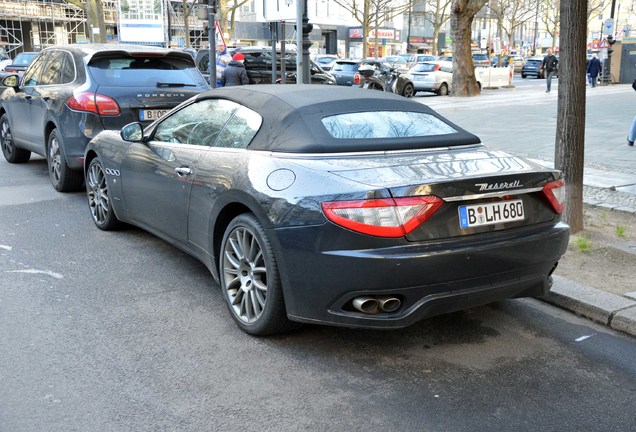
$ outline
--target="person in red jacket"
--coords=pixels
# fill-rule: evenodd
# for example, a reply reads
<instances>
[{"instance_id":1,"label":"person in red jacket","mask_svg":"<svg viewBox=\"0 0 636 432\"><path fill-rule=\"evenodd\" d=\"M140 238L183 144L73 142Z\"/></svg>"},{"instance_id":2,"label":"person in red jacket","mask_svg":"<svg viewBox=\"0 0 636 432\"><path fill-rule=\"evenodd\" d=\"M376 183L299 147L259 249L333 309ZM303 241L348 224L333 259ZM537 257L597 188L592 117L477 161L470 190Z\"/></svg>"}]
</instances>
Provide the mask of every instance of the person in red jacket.
<instances>
[{"instance_id":1,"label":"person in red jacket","mask_svg":"<svg viewBox=\"0 0 636 432\"><path fill-rule=\"evenodd\" d=\"M232 61L229 62L226 67L221 80L223 86L230 86L245 85L249 84L249 81L245 67L243 63L245 59L244 55L239 52L232 57Z\"/></svg>"}]
</instances>

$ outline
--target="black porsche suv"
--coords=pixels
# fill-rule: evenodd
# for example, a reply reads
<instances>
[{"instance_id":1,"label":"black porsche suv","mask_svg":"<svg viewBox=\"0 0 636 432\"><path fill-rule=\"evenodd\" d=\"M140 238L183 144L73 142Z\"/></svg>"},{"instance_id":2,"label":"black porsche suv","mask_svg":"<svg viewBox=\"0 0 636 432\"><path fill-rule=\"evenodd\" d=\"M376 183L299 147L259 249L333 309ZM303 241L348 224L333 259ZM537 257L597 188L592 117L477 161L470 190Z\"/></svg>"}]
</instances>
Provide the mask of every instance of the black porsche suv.
<instances>
[{"instance_id":1,"label":"black porsche suv","mask_svg":"<svg viewBox=\"0 0 636 432\"><path fill-rule=\"evenodd\" d=\"M249 80L249 84L272 84L272 47L247 47L247 48L227 49L232 55L238 52L242 53L245 57L244 63ZM311 84L319 84L336 85L336 80L330 73L326 72L319 66L315 62L311 61L310 72ZM296 51L286 51L284 59L286 74L286 83L296 83ZM196 64L199 69L204 75L209 75L209 63L208 50L200 50L197 56ZM276 53L277 82L280 82L281 64L281 53L278 49Z\"/></svg>"}]
</instances>

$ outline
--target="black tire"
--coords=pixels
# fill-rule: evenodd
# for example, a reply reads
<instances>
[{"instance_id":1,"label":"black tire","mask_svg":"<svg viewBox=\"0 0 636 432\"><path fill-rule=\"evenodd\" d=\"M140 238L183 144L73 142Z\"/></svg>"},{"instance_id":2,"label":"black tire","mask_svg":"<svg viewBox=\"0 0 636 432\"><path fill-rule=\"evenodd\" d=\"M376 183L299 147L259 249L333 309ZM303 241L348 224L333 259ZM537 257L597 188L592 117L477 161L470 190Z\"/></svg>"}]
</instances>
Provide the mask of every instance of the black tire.
<instances>
[{"instance_id":1,"label":"black tire","mask_svg":"<svg viewBox=\"0 0 636 432\"><path fill-rule=\"evenodd\" d=\"M402 92L402 96L406 98L412 98L415 94L414 86L411 84L409 83L405 85Z\"/></svg>"},{"instance_id":2,"label":"black tire","mask_svg":"<svg viewBox=\"0 0 636 432\"><path fill-rule=\"evenodd\" d=\"M7 114L5 113L0 118L0 145L5 159L10 163L26 163L30 158L32 152L16 147L14 142L10 124Z\"/></svg>"},{"instance_id":3,"label":"black tire","mask_svg":"<svg viewBox=\"0 0 636 432\"><path fill-rule=\"evenodd\" d=\"M370 85L369 83L368 89L373 90L382 91L384 90L381 85L375 83L371 83Z\"/></svg>"},{"instance_id":4,"label":"black tire","mask_svg":"<svg viewBox=\"0 0 636 432\"><path fill-rule=\"evenodd\" d=\"M282 289L275 256L269 240L259 221L251 213L244 213L232 220L225 231L221 245L219 261L220 286L230 314L239 327L248 334L260 336L278 333L290 330L299 325L287 319Z\"/></svg>"},{"instance_id":5,"label":"black tire","mask_svg":"<svg viewBox=\"0 0 636 432\"><path fill-rule=\"evenodd\" d=\"M113 210L111 196L109 192L106 173L102 164L98 158L94 158L90 163L86 175L86 187L89 210L92 218L96 226L102 230L108 231L119 228L122 224L118 219Z\"/></svg>"},{"instance_id":6,"label":"black tire","mask_svg":"<svg viewBox=\"0 0 636 432\"><path fill-rule=\"evenodd\" d=\"M438 95L440 96L444 96L448 95L448 87L446 83L442 83L439 88L437 92Z\"/></svg>"},{"instance_id":7,"label":"black tire","mask_svg":"<svg viewBox=\"0 0 636 432\"><path fill-rule=\"evenodd\" d=\"M526 79L527 75L523 74L521 74L522 79Z\"/></svg>"},{"instance_id":8,"label":"black tire","mask_svg":"<svg viewBox=\"0 0 636 432\"><path fill-rule=\"evenodd\" d=\"M209 50L200 50L197 54L195 61L197 67L200 71L200 72L204 74L208 74L210 73L209 68Z\"/></svg>"},{"instance_id":9,"label":"black tire","mask_svg":"<svg viewBox=\"0 0 636 432\"><path fill-rule=\"evenodd\" d=\"M70 192L79 191L83 184L83 172L80 170L72 170L68 165L65 155L63 142L61 137L55 128L50 134L47 144L47 161L49 174L53 187L60 192Z\"/></svg>"}]
</instances>

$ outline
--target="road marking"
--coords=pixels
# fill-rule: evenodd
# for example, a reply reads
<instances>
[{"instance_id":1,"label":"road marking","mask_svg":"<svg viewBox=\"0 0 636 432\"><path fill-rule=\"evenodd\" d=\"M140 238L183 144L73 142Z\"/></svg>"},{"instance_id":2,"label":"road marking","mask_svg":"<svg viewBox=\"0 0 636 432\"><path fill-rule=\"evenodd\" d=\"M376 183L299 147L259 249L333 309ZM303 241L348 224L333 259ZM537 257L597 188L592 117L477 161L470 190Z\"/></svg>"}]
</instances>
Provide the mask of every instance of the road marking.
<instances>
[{"instance_id":1,"label":"road marking","mask_svg":"<svg viewBox=\"0 0 636 432\"><path fill-rule=\"evenodd\" d=\"M7 250L7 251L11 251L13 248L11 246L5 245L0 244L0 249Z\"/></svg>"},{"instance_id":2,"label":"road marking","mask_svg":"<svg viewBox=\"0 0 636 432\"><path fill-rule=\"evenodd\" d=\"M7 273L16 273L37 274L42 274L50 276L56 279L63 279L63 275L54 272L41 270L33 269L29 269L25 270L9 270L4 272Z\"/></svg>"},{"instance_id":3,"label":"road marking","mask_svg":"<svg viewBox=\"0 0 636 432\"><path fill-rule=\"evenodd\" d=\"M589 338L593 336L594 335L587 335L585 336L580 337L574 340L577 342L580 342Z\"/></svg>"}]
</instances>

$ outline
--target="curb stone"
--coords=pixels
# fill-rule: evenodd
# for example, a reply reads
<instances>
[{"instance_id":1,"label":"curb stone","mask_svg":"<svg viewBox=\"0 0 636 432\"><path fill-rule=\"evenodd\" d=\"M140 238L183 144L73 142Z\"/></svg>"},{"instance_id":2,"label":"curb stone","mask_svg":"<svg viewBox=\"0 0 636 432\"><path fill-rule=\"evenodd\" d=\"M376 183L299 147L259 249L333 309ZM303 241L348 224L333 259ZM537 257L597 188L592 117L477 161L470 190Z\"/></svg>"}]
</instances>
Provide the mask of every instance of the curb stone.
<instances>
[{"instance_id":1,"label":"curb stone","mask_svg":"<svg viewBox=\"0 0 636 432\"><path fill-rule=\"evenodd\" d=\"M603 291L554 275L554 283L551 291L542 298L544 301L575 313L586 318L636 337L636 301Z\"/></svg>"}]
</instances>

